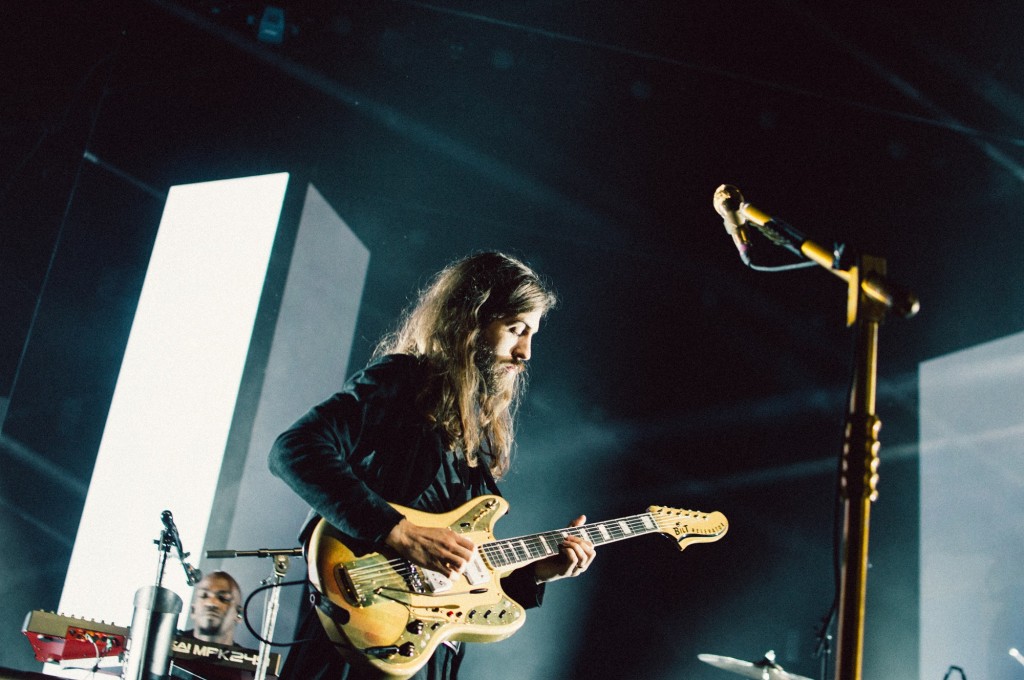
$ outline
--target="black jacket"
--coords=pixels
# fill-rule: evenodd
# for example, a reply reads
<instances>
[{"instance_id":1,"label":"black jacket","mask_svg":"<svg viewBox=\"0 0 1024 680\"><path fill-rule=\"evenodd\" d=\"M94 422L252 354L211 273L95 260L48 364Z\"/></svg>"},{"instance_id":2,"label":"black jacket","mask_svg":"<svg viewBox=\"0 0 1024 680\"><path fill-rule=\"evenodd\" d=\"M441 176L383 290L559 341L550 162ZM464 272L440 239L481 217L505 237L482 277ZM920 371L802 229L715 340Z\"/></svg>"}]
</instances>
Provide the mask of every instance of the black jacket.
<instances>
[{"instance_id":1,"label":"black jacket","mask_svg":"<svg viewBox=\"0 0 1024 680\"><path fill-rule=\"evenodd\" d=\"M302 533L303 541L319 516L348 536L379 545L402 516L388 502L422 509L421 498L438 474L446 447L440 433L415 406L418 392L429 378L427 363L409 355L388 355L373 362L346 382L342 390L307 413L277 438L270 455L270 469L311 506L311 517ZM502 580L507 594L526 608L540 605L544 588L535 584L531 568L518 570ZM487 486L482 492L499 493L497 488L486 471Z\"/></svg>"}]
</instances>

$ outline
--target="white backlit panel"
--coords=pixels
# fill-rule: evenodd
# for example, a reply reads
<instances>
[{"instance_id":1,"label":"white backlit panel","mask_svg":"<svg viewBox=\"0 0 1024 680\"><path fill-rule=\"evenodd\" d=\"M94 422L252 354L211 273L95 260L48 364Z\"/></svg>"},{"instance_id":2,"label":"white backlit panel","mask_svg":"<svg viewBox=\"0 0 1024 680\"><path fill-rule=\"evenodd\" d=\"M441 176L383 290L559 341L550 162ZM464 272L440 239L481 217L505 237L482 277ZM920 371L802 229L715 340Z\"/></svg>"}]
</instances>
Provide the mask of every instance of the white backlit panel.
<instances>
[{"instance_id":1,"label":"white backlit panel","mask_svg":"<svg viewBox=\"0 0 1024 680\"><path fill-rule=\"evenodd\" d=\"M162 510L171 510L193 565L198 563L258 306L289 177L285 173L172 187L168 197L117 382L60 603L61 613L130 625L135 590L155 583L159 554L154 541L160 536ZM167 564L163 585L176 591L185 603L179 625L185 621L190 594L180 564L173 553Z\"/></svg>"},{"instance_id":2,"label":"white backlit panel","mask_svg":"<svg viewBox=\"0 0 1024 680\"><path fill-rule=\"evenodd\" d=\"M931 680L945 677L951 666L961 667L965 676L974 680L1018 680L1024 677L1024 666L1009 653L1013 647L1024 650L1024 426L1024 333L923 363L920 370L921 438L920 469L921 498L920 575L921 628L920 679Z\"/></svg>"}]
</instances>

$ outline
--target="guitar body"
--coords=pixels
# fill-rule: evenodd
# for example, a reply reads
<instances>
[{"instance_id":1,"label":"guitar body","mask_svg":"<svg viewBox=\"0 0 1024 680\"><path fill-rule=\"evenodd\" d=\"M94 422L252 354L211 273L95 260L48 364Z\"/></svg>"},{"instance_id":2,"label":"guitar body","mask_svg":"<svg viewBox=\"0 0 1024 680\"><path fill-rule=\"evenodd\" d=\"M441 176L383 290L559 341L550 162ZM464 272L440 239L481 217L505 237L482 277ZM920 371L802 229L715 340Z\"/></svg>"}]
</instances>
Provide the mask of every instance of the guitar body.
<instances>
[{"instance_id":1,"label":"guitar body","mask_svg":"<svg viewBox=\"0 0 1024 680\"><path fill-rule=\"evenodd\" d=\"M525 610L503 593L499 579L508 573L488 567L478 556L464 574L454 581L386 553L356 554L350 546L355 543L323 519L314 530L307 559L310 581L333 607L316 609L327 634L345 657L357 663L368 663L388 675L405 677L419 670L443 641L491 642L507 638L519 629L525 621ZM432 514L394 505L414 525L447 528L470 538L477 546L493 541L493 525L508 509L508 502L497 496L481 496L448 513Z\"/></svg>"}]
</instances>

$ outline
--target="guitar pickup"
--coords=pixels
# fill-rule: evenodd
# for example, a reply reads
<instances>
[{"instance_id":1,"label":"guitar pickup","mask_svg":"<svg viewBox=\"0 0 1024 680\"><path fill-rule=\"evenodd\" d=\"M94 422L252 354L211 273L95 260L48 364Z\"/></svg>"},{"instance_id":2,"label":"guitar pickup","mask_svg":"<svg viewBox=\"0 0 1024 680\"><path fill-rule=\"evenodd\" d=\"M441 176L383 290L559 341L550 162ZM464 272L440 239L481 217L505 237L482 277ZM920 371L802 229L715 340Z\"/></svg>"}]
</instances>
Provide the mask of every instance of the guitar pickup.
<instances>
[{"instance_id":1,"label":"guitar pickup","mask_svg":"<svg viewBox=\"0 0 1024 680\"><path fill-rule=\"evenodd\" d=\"M437 594L449 591L454 587L453 581L443 574L435 571L421 568L422 582L430 594ZM490 577L490 573L477 552L476 552L467 565L463 575L471 586L487 583Z\"/></svg>"},{"instance_id":2,"label":"guitar pickup","mask_svg":"<svg viewBox=\"0 0 1024 680\"><path fill-rule=\"evenodd\" d=\"M448 577L438 572L421 568L419 570L422 576L422 582L426 587L427 591L431 594L443 593L451 590L453 583Z\"/></svg>"},{"instance_id":3,"label":"guitar pickup","mask_svg":"<svg viewBox=\"0 0 1024 680\"><path fill-rule=\"evenodd\" d=\"M484 564L478 552L475 552L472 558L468 564L464 573L469 584L475 586L488 581L490 577L490 573Z\"/></svg>"}]
</instances>

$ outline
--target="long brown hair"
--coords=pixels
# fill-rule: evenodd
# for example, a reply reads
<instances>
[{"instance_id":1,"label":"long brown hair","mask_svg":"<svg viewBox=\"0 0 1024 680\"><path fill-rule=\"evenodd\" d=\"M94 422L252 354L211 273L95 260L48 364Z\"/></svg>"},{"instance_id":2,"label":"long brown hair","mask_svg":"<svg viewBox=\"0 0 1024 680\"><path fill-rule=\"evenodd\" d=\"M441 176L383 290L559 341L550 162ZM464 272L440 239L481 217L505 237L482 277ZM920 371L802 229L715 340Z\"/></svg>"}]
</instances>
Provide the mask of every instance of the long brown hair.
<instances>
[{"instance_id":1,"label":"long brown hair","mask_svg":"<svg viewBox=\"0 0 1024 680\"><path fill-rule=\"evenodd\" d=\"M524 372L497 394L491 392L477 362L479 332L493 321L536 310L546 313L556 305L556 295L535 271L519 260L499 252L485 252L472 255L449 265L437 274L401 318L398 329L381 340L375 351L375 357L397 352L424 358L432 375L420 394L420 404L429 419L440 427L453 447L460 447L470 465L477 465L483 457L496 479L508 471L514 440L514 419L525 380Z\"/></svg>"}]
</instances>

